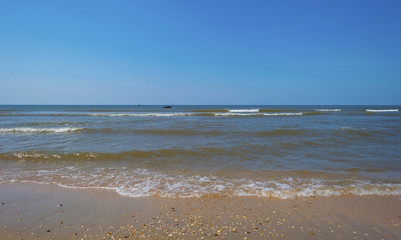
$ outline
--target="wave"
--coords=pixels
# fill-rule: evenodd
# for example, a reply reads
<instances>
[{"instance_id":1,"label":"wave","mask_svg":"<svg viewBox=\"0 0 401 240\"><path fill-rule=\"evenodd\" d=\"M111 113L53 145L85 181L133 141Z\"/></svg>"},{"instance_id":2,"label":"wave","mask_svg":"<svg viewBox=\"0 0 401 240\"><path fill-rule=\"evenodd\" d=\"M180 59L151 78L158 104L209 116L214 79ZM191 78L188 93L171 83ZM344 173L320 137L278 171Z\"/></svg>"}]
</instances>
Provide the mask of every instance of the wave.
<instances>
[{"instance_id":1,"label":"wave","mask_svg":"<svg viewBox=\"0 0 401 240\"><path fill-rule=\"evenodd\" d=\"M230 109L229 112L232 113L244 113L255 112L259 112L259 109Z\"/></svg>"},{"instance_id":2,"label":"wave","mask_svg":"<svg viewBox=\"0 0 401 240\"><path fill-rule=\"evenodd\" d=\"M268 113L262 114L265 116L300 116L305 114L301 112L297 113Z\"/></svg>"},{"instance_id":3,"label":"wave","mask_svg":"<svg viewBox=\"0 0 401 240\"><path fill-rule=\"evenodd\" d=\"M84 129L82 128L74 128L64 127L62 128L0 128L0 134L4 134L21 133L31 134L32 133L67 133L78 132Z\"/></svg>"},{"instance_id":4,"label":"wave","mask_svg":"<svg viewBox=\"0 0 401 240\"><path fill-rule=\"evenodd\" d=\"M255 117L262 116L300 116L304 114L301 112L299 113L247 113L216 113L213 115L218 116L251 116Z\"/></svg>"},{"instance_id":5,"label":"wave","mask_svg":"<svg viewBox=\"0 0 401 240\"><path fill-rule=\"evenodd\" d=\"M253 117L259 116L263 116L263 114L247 113L249 114L245 113L214 113L214 116L224 116L228 117L237 116L255 116Z\"/></svg>"},{"instance_id":6,"label":"wave","mask_svg":"<svg viewBox=\"0 0 401 240\"><path fill-rule=\"evenodd\" d=\"M19 128L0 128L0 134L89 134L87 135L96 134L109 135L118 134L138 135L181 136L234 136L238 137L243 136L253 136L257 137L266 136L273 136L277 137L284 136L301 136L307 134L312 137L321 137L325 136L330 137L339 137L342 139L347 139L353 136L370 137L365 139L374 141L383 140L382 137L396 136L396 133L388 130L380 130L357 128L343 127L335 129L330 129L318 131L310 129L296 129L286 128L261 131L256 130L250 131L243 131L239 130L235 131L231 131L222 129L211 130L195 129L158 129L154 128L146 129L133 129L121 127L91 128L62 127L58 128L35 128L21 127ZM200 151L198 149L192 150L178 149L174 149L178 155L185 152L188 154L192 151L194 155L204 152L205 148ZM159 156L158 151L136 151L132 156L137 154L154 155ZM287 115L273 114L272 116L289 116ZM164 151L171 151L169 150L161 150L160 155L164 154ZM291 141L299 141L302 139L295 138ZM241 114L241 116L249 116L246 114ZM309 113L312 115L319 114L317 113ZM260 116L264 116L264 114L257 114Z\"/></svg>"},{"instance_id":7,"label":"wave","mask_svg":"<svg viewBox=\"0 0 401 240\"><path fill-rule=\"evenodd\" d=\"M314 109L314 111L325 112L338 112L343 110L341 109Z\"/></svg>"},{"instance_id":8,"label":"wave","mask_svg":"<svg viewBox=\"0 0 401 240\"><path fill-rule=\"evenodd\" d=\"M80 124L85 124L90 123L92 122L70 122L65 121L61 122L35 122L25 123L21 125L30 126L49 126L53 125L60 126L64 126Z\"/></svg>"},{"instance_id":9,"label":"wave","mask_svg":"<svg viewBox=\"0 0 401 240\"><path fill-rule=\"evenodd\" d=\"M1 113L0 112L0 116L51 116L56 117L61 116L59 117L68 116L84 116L88 114L82 113L47 113L43 112L45 113L3 113L5 114Z\"/></svg>"},{"instance_id":10,"label":"wave","mask_svg":"<svg viewBox=\"0 0 401 240\"><path fill-rule=\"evenodd\" d=\"M397 112L400 110L398 109L365 109L366 112Z\"/></svg>"},{"instance_id":11,"label":"wave","mask_svg":"<svg viewBox=\"0 0 401 240\"><path fill-rule=\"evenodd\" d=\"M259 109L259 112L289 112L300 111L299 109Z\"/></svg>"},{"instance_id":12,"label":"wave","mask_svg":"<svg viewBox=\"0 0 401 240\"><path fill-rule=\"evenodd\" d=\"M202 146L190 149L180 148L170 148L150 150L134 150L114 153L102 152L84 152L66 153L38 151L33 150L29 151L17 152L0 153L0 160L15 162L52 164L61 163L82 163L86 162L99 163L103 163L124 162L132 164L136 166L142 166L167 167L174 163L180 166L189 166L193 163L198 164L206 159L209 163L213 165L213 161L217 159L231 159L234 161L245 161L259 157L263 158L268 155L276 155L282 153L283 150L270 145L250 145L245 143L240 147L214 147ZM297 136L301 136L308 131L286 130L281 131L261 132L251 133L256 137Z\"/></svg>"},{"instance_id":13,"label":"wave","mask_svg":"<svg viewBox=\"0 0 401 240\"><path fill-rule=\"evenodd\" d=\"M46 160L54 161L52 160L73 161L91 160L102 161L127 161L131 160L136 161L139 159L146 159L144 160L153 159L168 159L184 157L189 159L191 157L210 157L218 155L232 156L236 154L240 154L240 152L234 148L226 148L228 149L213 147L200 147L195 149L171 149L147 150L135 150L117 153L91 152L61 153L42 152L38 151L14 152L0 154L0 160L16 160L33 161L37 160L41 161ZM247 153L244 149L243 154Z\"/></svg>"},{"instance_id":14,"label":"wave","mask_svg":"<svg viewBox=\"0 0 401 240\"><path fill-rule=\"evenodd\" d=\"M60 168L50 168L28 169L24 168L0 169L0 183L30 182L46 184L56 184L64 188L101 189L113 190L122 195L132 197L154 196L179 198L192 197L231 197L242 196L265 197L284 199L299 197L336 196L351 194L356 195L388 195L401 196L401 183L393 183L373 182L369 180L346 178L340 178L299 177L293 174L280 177L233 178L211 175L198 175L178 174L154 171L138 168L132 169L124 167L117 168L109 167L88 168L71 166Z\"/></svg>"}]
</instances>

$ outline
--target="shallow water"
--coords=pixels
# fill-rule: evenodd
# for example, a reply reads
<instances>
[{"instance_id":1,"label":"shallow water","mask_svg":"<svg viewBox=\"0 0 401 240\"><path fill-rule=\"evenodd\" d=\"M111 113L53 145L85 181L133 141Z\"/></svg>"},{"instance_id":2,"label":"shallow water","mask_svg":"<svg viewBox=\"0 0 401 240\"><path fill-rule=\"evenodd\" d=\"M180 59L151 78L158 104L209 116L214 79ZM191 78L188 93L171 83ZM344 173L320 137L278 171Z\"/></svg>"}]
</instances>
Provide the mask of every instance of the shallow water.
<instances>
[{"instance_id":1,"label":"shallow water","mask_svg":"<svg viewBox=\"0 0 401 240\"><path fill-rule=\"evenodd\" d=\"M401 106L173 106L170 110L159 106L0 106L0 182L28 182L53 183L68 187L115 189L119 193L130 196L148 196L152 195L173 197L210 196L263 196L283 198L298 196L325 196L351 194L401 195Z\"/></svg>"}]
</instances>

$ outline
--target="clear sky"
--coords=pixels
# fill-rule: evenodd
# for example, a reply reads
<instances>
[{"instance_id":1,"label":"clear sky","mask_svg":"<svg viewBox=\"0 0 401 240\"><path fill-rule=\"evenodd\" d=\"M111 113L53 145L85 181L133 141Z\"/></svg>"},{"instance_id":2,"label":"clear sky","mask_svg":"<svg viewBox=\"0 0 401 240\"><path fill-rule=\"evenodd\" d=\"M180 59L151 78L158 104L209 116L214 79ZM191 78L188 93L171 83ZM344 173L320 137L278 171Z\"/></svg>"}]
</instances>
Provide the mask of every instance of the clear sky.
<instances>
[{"instance_id":1,"label":"clear sky","mask_svg":"<svg viewBox=\"0 0 401 240\"><path fill-rule=\"evenodd\" d=\"M269 0L255 1L215 0L147 1L118 0L40 1L5 0L0 2L0 104L269 104L401 104L401 0L374 1L347 1Z\"/></svg>"}]
</instances>

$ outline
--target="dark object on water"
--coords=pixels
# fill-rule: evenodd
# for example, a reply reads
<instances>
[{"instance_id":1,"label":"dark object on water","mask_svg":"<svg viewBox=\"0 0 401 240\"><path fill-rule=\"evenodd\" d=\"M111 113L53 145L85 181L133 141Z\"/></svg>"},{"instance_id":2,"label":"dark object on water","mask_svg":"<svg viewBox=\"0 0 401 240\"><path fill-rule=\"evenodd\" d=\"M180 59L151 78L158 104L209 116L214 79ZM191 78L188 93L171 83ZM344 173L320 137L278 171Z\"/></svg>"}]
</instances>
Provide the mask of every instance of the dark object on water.
<instances>
[{"instance_id":1,"label":"dark object on water","mask_svg":"<svg viewBox=\"0 0 401 240\"><path fill-rule=\"evenodd\" d=\"M163 108L171 108L173 106L169 105L165 105L167 106L163 106Z\"/></svg>"}]
</instances>

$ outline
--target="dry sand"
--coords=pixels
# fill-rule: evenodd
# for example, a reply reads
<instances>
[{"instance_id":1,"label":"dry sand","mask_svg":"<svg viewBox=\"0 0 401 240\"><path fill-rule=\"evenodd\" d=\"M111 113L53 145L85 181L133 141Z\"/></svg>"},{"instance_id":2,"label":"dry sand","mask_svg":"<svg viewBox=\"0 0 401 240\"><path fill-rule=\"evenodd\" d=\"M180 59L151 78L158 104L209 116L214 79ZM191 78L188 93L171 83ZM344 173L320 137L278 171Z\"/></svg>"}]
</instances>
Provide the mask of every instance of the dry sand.
<instances>
[{"instance_id":1,"label":"dry sand","mask_svg":"<svg viewBox=\"0 0 401 240\"><path fill-rule=\"evenodd\" d=\"M401 198L396 196L355 196L300 198L285 200L266 198L239 197L233 198L200 198L176 199L152 197L138 198L123 197L113 191L66 189L54 185L20 184L0 184L0 239L151 239L348 239L401 239Z\"/></svg>"}]
</instances>

